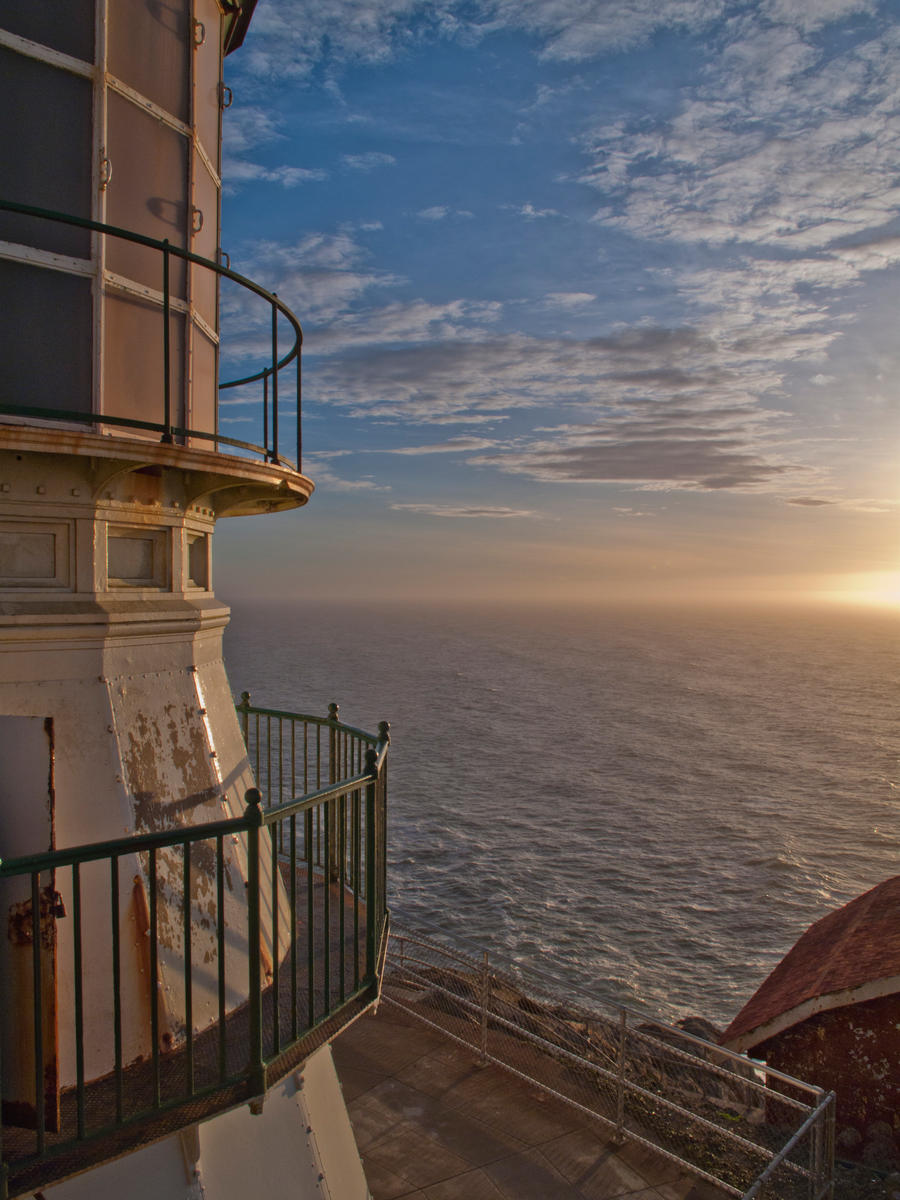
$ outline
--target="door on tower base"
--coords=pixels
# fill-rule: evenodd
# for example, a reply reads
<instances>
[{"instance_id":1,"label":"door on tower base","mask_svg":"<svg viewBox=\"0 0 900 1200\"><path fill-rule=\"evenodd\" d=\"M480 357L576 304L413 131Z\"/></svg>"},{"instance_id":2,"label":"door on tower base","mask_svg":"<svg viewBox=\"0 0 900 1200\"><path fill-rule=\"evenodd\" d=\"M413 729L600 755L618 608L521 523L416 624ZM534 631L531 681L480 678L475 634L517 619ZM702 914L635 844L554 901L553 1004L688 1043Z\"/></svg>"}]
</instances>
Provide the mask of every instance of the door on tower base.
<instances>
[{"instance_id":1,"label":"door on tower base","mask_svg":"<svg viewBox=\"0 0 900 1200\"><path fill-rule=\"evenodd\" d=\"M59 1070L57 1004L57 950L56 919L62 912L53 871L0 877L0 1005L4 1014L0 1036L0 1067L2 1071L2 1122L53 1131L59 1130ZM21 856L44 853L54 848L54 748L52 719L38 716L0 716L0 858L4 863Z\"/></svg>"}]
</instances>

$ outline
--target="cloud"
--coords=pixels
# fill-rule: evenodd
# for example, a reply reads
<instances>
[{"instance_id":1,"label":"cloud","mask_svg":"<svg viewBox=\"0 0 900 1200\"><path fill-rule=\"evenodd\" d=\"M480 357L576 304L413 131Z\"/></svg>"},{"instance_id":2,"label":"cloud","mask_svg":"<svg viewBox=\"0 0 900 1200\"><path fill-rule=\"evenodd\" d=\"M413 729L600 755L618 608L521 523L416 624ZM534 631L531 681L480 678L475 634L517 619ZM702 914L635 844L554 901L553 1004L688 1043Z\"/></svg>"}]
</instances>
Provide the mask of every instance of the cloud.
<instances>
[{"instance_id":1,"label":"cloud","mask_svg":"<svg viewBox=\"0 0 900 1200\"><path fill-rule=\"evenodd\" d=\"M522 452L477 456L472 463L494 466L505 472L525 475L542 481L588 483L625 483L649 490L672 489L702 491L771 489L781 476L799 467L762 457L740 436L728 438L702 428L683 435L669 431L656 433L651 418L637 436L624 436L602 423L556 439L537 442Z\"/></svg>"},{"instance_id":2,"label":"cloud","mask_svg":"<svg viewBox=\"0 0 900 1200\"><path fill-rule=\"evenodd\" d=\"M549 292L544 299L545 306L563 309L573 309L595 301L597 298L595 294L583 292Z\"/></svg>"},{"instance_id":3,"label":"cloud","mask_svg":"<svg viewBox=\"0 0 900 1200\"><path fill-rule=\"evenodd\" d=\"M517 209L519 214L528 220L533 220L552 217L557 217L561 216L559 211L552 208L540 209L536 209L532 203L528 202Z\"/></svg>"},{"instance_id":4,"label":"cloud","mask_svg":"<svg viewBox=\"0 0 900 1200\"><path fill-rule=\"evenodd\" d=\"M450 453L469 453L495 447L497 443L493 440L473 437L459 436L450 438L443 442L417 446L391 448L380 452L401 455L416 456L420 455Z\"/></svg>"},{"instance_id":5,"label":"cloud","mask_svg":"<svg viewBox=\"0 0 900 1200\"><path fill-rule=\"evenodd\" d=\"M801 496L787 499L785 502L791 505L803 507L820 507L833 505L836 501L812 497Z\"/></svg>"},{"instance_id":6,"label":"cloud","mask_svg":"<svg viewBox=\"0 0 900 1200\"><path fill-rule=\"evenodd\" d=\"M603 203L598 218L640 238L712 245L743 243L801 252L818 251L880 228L895 217L900 194L892 164L900 154L900 120L894 100L900 85L900 27L888 26L881 36L833 54L804 36L802 19L793 28L758 18L732 23L732 36L715 59L709 55L694 87L682 93L673 115L650 122L642 115L595 126L582 143L590 163L581 180L602 193ZM835 18L852 6L834 5ZM832 263L825 259L825 278Z\"/></svg>"},{"instance_id":7,"label":"cloud","mask_svg":"<svg viewBox=\"0 0 900 1200\"><path fill-rule=\"evenodd\" d=\"M386 166L395 165L397 161L393 155L387 153L371 151L360 154L348 154L342 155L341 160L344 166L351 170L370 171L380 166Z\"/></svg>"},{"instance_id":8,"label":"cloud","mask_svg":"<svg viewBox=\"0 0 900 1200\"><path fill-rule=\"evenodd\" d=\"M286 188L292 188L308 182L322 181L328 178L328 174L325 170L303 168L285 165L271 168L246 160L230 159L223 164L223 176L227 181L225 188L233 193L240 184L257 181L274 182Z\"/></svg>"},{"instance_id":9,"label":"cloud","mask_svg":"<svg viewBox=\"0 0 900 1200\"><path fill-rule=\"evenodd\" d=\"M441 221L451 216L459 218L470 219L475 215L469 210L459 209L453 209L444 205L436 205L417 211L416 216L420 219L433 222Z\"/></svg>"},{"instance_id":10,"label":"cloud","mask_svg":"<svg viewBox=\"0 0 900 1200\"><path fill-rule=\"evenodd\" d=\"M462 518L466 519L477 518L503 519L516 518L536 518L539 514L533 510L522 510L499 506L461 506L419 503L390 504L391 510L413 512L424 515L445 518Z\"/></svg>"},{"instance_id":11,"label":"cloud","mask_svg":"<svg viewBox=\"0 0 900 1200\"><path fill-rule=\"evenodd\" d=\"M294 165L266 166L246 158L248 152L257 150L262 146L283 140L279 119L266 109L249 105L228 111L223 121L223 165L222 170L226 190L232 194L244 183L261 181L278 183L287 188L295 187L303 183L328 179L328 172L319 168L305 168Z\"/></svg>"},{"instance_id":12,"label":"cloud","mask_svg":"<svg viewBox=\"0 0 900 1200\"><path fill-rule=\"evenodd\" d=\"M323 455L308 454L303 468L313 478L317 488L333 491L348 492L386 492L391 490L389 485L379 484L370 476L366 476L353 480L344 478L337 475L320 461L327 456Z\"/></svg>"}]
</instances>

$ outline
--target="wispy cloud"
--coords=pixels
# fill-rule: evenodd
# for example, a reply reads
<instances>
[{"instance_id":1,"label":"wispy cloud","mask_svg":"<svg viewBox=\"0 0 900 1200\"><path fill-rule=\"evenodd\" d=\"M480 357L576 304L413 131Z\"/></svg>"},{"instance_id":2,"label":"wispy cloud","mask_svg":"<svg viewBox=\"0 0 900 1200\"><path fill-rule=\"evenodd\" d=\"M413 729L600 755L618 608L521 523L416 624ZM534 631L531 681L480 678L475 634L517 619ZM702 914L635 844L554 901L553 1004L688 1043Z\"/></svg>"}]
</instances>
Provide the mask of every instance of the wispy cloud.
<instances>
[{"instance_id":1,"label":"wispy cloud","mask_svg":"<svg viewBox=\"0 0 900 1200\"><path fill-rule=\"evenodd\" d=\"M564 309L575 309L595 301L597 297L594 293L578 292L550 292L544 297L544 302L548 307Z\"/></svg>"},{"instance_id":2,"label":"wispy cloud","mask_svg":"<svg viewBox=\"0 0 900 1200\"><path fill-rule=\"evenodd\" d=\"M387 453L410 456L453 453L469 453L492 448L497 445L496 440L462 436L456 436L439 443L434 443L417 446L397 447L381 451Z\"/></svg>"},{"instance_id":3,"label":"wispy cloud","mask_svg":"<svg viewBox=\"0 0 900 1200\"><path fill-rule=\"evenodd\" d=\"M518 214L528 220L535 220L544 218L557 217L561 216L560 212L553 208L549 208L537 209L531 202L527 202L517 209Z\"/></svg>"},{"instance_id":4,"label":"wispy cloud","mask_svg":"<svg viewBox=\"0 0 900 1200\"><path fill-rule=\"evenodd\" d=\"M367 172L382 166L389 166L396 165L397 160L392 154L374 151L358 154L346 154L341 157L342 164L349 169Z\"/></svg>"},{"instance_id":5,"label":"wispy cloud","mask_svg":"<svg viewBox=\"0 0 900 1200\"><path fill-rule=\"evenodd\" d=\"M464 209L457 209L444 205L436 205L419 210L416 215L419 219L432 222L442 221L450 217L469 219L473 218L474 214L470 210Z\"/></svg>"},{"instance_id":6,"label":"wispy cloud","mask_svg":"<svg viewBox=\"0 0 900 1200\"><path fill-rule=\"evenodd\" d=\"M262 146L284 140L278 119L270 111L254 106L236 108L233 114L230 109L223 120L223 174L226 189L233 194L244 182L273 182L289 189L304 183L328 179L328 172L320 168L308 168L291 165L265 166L247 156L252 152L258 152Z\"/></svg>"},{"instance_id":7,"label":"wispy cloud","mask_svg":"<svg viewBox=\"0 0 900 1200\"><path fill-rule=\"evenodd\" d=\"M495 519L510 519L537 518L540 514L533 510L516 509L500 506L464 506L421 503L404 503L390 505L392 510L413 512L423 515L443 518L466 519L480 518Z\"/></svg>"}]
</instances>

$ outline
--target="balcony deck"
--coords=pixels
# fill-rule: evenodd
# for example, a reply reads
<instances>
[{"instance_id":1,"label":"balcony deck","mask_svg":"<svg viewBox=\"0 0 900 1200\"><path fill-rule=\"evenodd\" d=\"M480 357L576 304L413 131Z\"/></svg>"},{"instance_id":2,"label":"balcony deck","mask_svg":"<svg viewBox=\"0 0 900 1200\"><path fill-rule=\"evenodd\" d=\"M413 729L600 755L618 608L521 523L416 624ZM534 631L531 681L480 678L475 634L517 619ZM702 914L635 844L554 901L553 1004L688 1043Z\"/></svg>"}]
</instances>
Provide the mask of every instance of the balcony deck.
<instances>
[{"instance_id":1,"label":"balcony deck","mask_svg":"<svg viewBox=\"0 0 900 1200\"><path fill-rule=\"evenodd\" d=\"M85 1085L80 1115L76 1088L65 1089L60 1098L60 1128L45 1131L43 1152L38 1155L35 1130L4 1123L3 1148L10 1197L29 1192L150 1143L244 1101L256 1100L258 1093L245 1073L251 1059L251 1015L248 1003L229 1014L222 1029L216 1024L191 1041L159 1056L158 1063L147 1057L128 1065L119 1077L112 1073ZM321 874L314 874L314 958L321 970L310 995L307 970L306 911L308 891L306 870L298 867L296 893L299 936L279 964L278 985L271 983L261 995L262 1041L266 1062L265 1088L276 1082L373 1004L378 995L375 985L361 981L364 965L356 950L367 934L365 905L356 904L358 938L351 915L352 897L345 892L344 905L348 917L343 934L333 920L327 951L324 937L326 897L334 914L341 904L340 883L326 884ZM328 959L331 968L327 995L321 965ZM292 952L297 958L296 976L291 972ZM337 968L343 962L343 980Z\"/></svg>"},{"instance_id":2,"label":"balcony deck","mask_svg":"<svg viewBox=\"0 0 900 1200\"><path fill-rule=\"evenodd\" d=\"M246 694L238 707L250 756L269 801L250 788L242 816L46 852L0 863L0 876L31 892L24 935L32 993L21 998L20 1060L4 1076L0 1198L34 1193L50 1184L165 1137L243 1102L264 1102L265 1091L377 1000L389 928L385 884L388 726L377 737L338 722L336 704L324 718L253 708ZM45 1034L45 1000L56 996L60 981L46 962L45 948L56 943L54 896L66 895L71 955L62 959L75 1003L59 1016L75 1055L76 1084L56 1094L56 1041ZM135 926L121 914L135 854L141 864L140 895L146 895L139 988L148 1012L133 1010L135 990L123 991L124 953L133 942ZM225 878L234 844L244 846L246 907L227 908ZM88 1028L115 1067L98 1079L85 1070L85 1036ZM209 938L196 948L191 932L197 911L192 888L202 877L209 899L202 916ZM110 1026L98 1025L86 1011L98 995L114 1005ZM90 946L101 936L108 940L109 955L91 969ZM124 1048L138 1031L144 1057L128 1063ZM173 974L163 975L160 945L178 956ZM216 1014L208 1028L195 1032L193 1014ZM174 984L171 1013L161 1001L168 979ZM89 923L82 900L89 893L94 901ZM194 1008L194 987L207 999Z\"/></svg>"}]
</instances>

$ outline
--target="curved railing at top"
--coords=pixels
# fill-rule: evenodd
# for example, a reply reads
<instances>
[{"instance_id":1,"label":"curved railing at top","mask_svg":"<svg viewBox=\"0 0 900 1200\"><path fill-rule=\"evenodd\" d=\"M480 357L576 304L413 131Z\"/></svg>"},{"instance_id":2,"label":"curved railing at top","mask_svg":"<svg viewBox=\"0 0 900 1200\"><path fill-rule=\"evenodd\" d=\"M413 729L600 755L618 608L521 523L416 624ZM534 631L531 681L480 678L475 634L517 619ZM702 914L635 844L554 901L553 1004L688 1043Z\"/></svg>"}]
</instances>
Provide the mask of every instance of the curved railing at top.
<instances>
[{"instance_id":1,"label":"curved railing at top","mask_svg":"<svg viewBox=\"0 0 900 1200\"><path fill-rule=\"evenodd\" d=\"M295 315L275 294L227 267L169 243L99 221L0 199L0 211L70 225L146 247L159 253L163 320L163 422L156 422L93 412L88 413L59 408L15 405L0 401L0 414L87 424L99 424L145 430L160 434L160 442L172 444L179 438L195 438L212 442L216 450L220 444L257 455L266 461L301 471L302 449L301 424L301 361L302 329ZM220 391L262 381L263 397L262 443L249 442L224 435L218 430L218 403L216 407L216 427L213 431L180 426L173 421L173 402L170 371L170 312L182 310L174 305L170 284L170 261L173 257L215 273L217 277L226 278L258 296L269 305L271 313L271 355L267 364L255 372L217 384ZM296 464L281 455L279 440L279 375L292 364L296 366ZM278 314L286 319L293 333L293 345L279 358L278 339Z\"/></svg>"}]
</instances>

